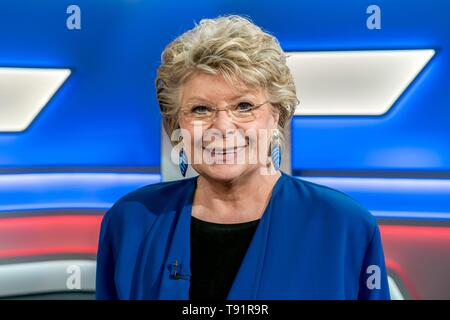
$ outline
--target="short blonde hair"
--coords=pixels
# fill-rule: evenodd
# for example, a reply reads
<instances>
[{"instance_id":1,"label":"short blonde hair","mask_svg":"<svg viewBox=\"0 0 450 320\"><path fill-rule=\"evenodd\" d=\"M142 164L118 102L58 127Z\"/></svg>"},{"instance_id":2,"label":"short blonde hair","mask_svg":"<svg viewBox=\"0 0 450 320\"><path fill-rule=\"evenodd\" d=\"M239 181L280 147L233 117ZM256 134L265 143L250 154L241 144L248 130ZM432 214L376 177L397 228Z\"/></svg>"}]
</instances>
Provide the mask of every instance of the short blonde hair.
<instances>
[{"instance_id":1,"label":"short blonde hair","mask_svg":"<svg viewBox=\"0 0 450 320\"><path fill-rule=\"evenodd\" d=\"M286 64L286 56L277 39L254 24L247 18L237 15L228 15L210 19L204 19L192 29L184 33L166 46L161 56L162 61L157 71L157 77L155 82L158 100L163 120L164 129L170 138L173 131L179 127L178 119L180 99L179 94L181 86L192 75L196 72L204 72L210 74L222 74L227 81L232 81L237 78L246 85L253 88L260 87L266 90L270 102L279 113L278 128L283 139L286 125L294 113L298 101L292 75Z\"/></svg>"}]
</instances>

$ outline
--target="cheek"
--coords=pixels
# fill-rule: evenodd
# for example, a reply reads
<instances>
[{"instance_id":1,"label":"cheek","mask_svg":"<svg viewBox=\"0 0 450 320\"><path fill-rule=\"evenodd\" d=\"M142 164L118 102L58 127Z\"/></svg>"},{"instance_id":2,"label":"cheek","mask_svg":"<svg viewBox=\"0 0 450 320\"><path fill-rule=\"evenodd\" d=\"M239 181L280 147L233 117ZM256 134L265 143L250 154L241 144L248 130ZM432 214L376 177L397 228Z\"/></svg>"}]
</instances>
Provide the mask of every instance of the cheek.
<instances>
[{"instance_id":1,"label":"cheek","mask_svg":"<svg viewBox=\"0 0 450 320\"><path fill-rule=\"evenodd\" d=\"M253 132L257 134L252 134L252 139L263 140L261 139L267 140L272 134L272 130L276 128L277 128L277 126L274 118L271 114L266 116L258 119L249 126L248 126L247 130L250 132Z\"/></svg>"},{"instance_id":2,"label":"cheek","mask_svg":"<svg viewBox=\"0 0 450 320\"><path fill-rule=\"evenodd\" d=\"M270 144L273 126L274 124L273 118L271 119L267 118L263 119L259 119L255 122L250 125L246 128L246 136L248 140L249 146L249 152L251 153L251 157L259 159L260 162L265 162Z\"/></svg>"},{"instance_id":3,"label":"cheek","mask_svg":"<svg viewBox=\"0 0 450 320\"><path fill-rule=\"evenodd\" d=\"M185 126L180 122L180 128L183 129L183 146L187 154L189 159L197 159L202 153L202 140L203 134L205 130L201 127L196 127L191 125Z\"/></svg>"},{"instance_id":4,"label":"cheek","mask_svg":"<svg viewBox=\"0 0 450 320\"><path fill-rule=\"evenodd\" d=\"M277 124L279 115L276 111L272 110L265 110L265 112L261 114L261 115L256 121L255 125L256 125L261 128L265 128L266 130L270 130L276 128L277 128Z\"/></svg>"}]
</instances>

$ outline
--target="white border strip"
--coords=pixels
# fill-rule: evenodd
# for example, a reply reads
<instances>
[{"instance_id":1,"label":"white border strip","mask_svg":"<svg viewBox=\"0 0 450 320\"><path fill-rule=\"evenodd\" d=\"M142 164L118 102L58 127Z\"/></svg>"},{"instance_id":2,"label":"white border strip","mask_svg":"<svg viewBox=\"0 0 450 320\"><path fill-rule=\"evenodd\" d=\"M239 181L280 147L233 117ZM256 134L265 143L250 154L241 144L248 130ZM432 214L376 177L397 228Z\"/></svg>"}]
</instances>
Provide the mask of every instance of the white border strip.
<instances>
[{"instance_id":1,"label":"white border strip","mask_svg":"<svg viewBox=\"0 0 450 320\"><path fill-rule=\"evenodd\" d=\"M34 262L0 265L0 297L47 293L56 292L95 291L96 265L96 261L90 260L59 260L55 261ZM73 288L74 282L70 282L79 274L80 279L80 288Z\"/></svg>"}]
</instances>

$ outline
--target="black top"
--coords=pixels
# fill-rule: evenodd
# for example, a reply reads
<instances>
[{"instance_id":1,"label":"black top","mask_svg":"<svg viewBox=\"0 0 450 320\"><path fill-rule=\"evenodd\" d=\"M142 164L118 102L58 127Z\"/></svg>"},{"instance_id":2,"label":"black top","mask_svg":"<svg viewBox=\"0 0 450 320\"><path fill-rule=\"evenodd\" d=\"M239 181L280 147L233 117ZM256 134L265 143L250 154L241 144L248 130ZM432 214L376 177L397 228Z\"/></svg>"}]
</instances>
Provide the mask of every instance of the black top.
<instances>
[{"instance_id":1,"label":"black top","mask_svg":"<svg viewBox=\"0 0 450 320\"><path fill-rule=\"evenodd\" d=\"M208 222L191 216L191 268L190 289L189 294L191 300L225 300L237 273L260 219L248 222L233 224L223 224Z\"/></svg>"}]
</instances>

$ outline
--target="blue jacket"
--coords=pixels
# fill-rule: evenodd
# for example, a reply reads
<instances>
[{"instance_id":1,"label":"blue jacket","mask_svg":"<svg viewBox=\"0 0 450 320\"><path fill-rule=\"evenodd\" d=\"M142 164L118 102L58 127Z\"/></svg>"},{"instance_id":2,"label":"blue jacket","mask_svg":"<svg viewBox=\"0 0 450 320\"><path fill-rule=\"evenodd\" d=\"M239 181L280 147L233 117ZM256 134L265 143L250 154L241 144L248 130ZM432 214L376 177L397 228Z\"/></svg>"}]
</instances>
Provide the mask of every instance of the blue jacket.
<instances>
[{"instance_id":1,"label":"blue jacket","mask_svg":"<svg viewBox=\"0 0 450 320\"><path fill-rule=\"evenodd\" d=\"M380 232L375 219L370 212L349 196L336 190L282 173L275 185L268 206L263 214L228 295L227 299L390 299ZM97 260L96 299L189 299L190 251L190 223L192 204L197 177L188 179L145 186L122 197L103 217L100 234Z\"/></svg>"}]
</instances>

